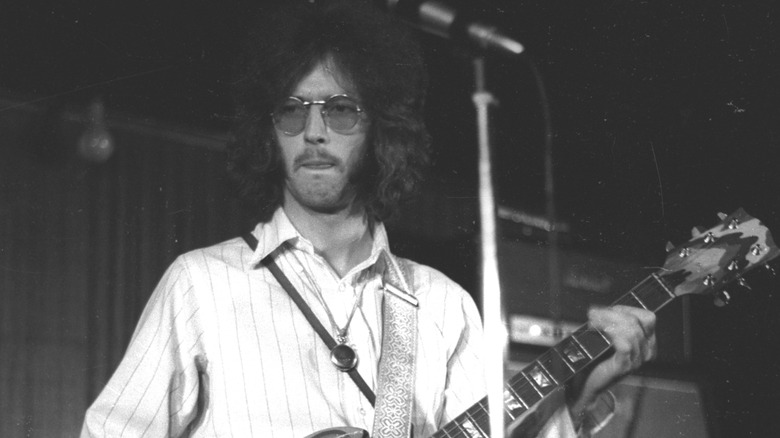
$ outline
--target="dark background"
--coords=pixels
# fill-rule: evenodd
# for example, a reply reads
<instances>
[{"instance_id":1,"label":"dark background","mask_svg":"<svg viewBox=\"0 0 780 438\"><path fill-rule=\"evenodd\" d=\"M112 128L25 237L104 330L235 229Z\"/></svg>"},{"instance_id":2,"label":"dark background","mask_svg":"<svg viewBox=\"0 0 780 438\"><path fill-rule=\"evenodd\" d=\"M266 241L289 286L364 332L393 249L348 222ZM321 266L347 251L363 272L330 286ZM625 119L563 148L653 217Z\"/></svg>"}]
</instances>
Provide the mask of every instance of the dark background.
<instances>
[{"instance_id":1,"label":"dark background","mask_svg":"<svg viewBox=\"0 0 780 438\"><path fill-rule=\"evenodd\" d=\"M571 226L565 244L586 253L653 267L663 262L665 241L685 242L693 225L713 225L718 211L729 213L740 206L775 229L780 229L777 164L780 160L780 60L778 50L778 5L770 0L734 2L680 1L525 1L491 0L469 8L504 26L529 48L520 60L491 54L487 57L488 87L500 102L493 114L495 173L499 205L539 215L544 215L544 129L539 89L527 61L533 60L545 84L552 118L556 207L560 219ZM259 1L242 0L208 1L112 1L5 2L0 8L0 93L9 99L1 114L29 107L79 109L99 95L111 114L182 130L224 136L232 120L229 90L231 59ZM780 367L773 359L779 336L777 282L758 278L751 292L736 293L731 307L714 308L707 299L692 299L693 356L689 362L669 364L677 372L703 377L721 436L770 436L778 431L776 407L780 405ZM434 166L425 191L443 202L445 226L416 229L403 221L395 227L401 249L439 267L469 288L475 286L476 186L476 145L471 98L472 80L470 51L442 39L420 34L432 75L427 118L434 140ZM506 236L513 234L513 224L502 224ZM413 244L428 242L427 251Z\"/></svg>"}]
</instances>

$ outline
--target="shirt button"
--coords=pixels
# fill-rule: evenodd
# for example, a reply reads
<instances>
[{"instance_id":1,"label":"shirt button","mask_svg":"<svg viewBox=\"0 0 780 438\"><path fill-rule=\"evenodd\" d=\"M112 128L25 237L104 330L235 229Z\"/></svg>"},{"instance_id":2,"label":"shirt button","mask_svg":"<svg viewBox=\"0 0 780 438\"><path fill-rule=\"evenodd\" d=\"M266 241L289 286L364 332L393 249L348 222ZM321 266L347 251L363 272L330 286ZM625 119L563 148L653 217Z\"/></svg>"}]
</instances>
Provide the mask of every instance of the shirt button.
<instances>
[{"instance_id":1,"label":"shirt button","mask_svg":"<svg viewBox=\"0 0 780 438\"><path fill-rule=\"evenodd\" d=\"M364 408L360 408L359 411L360 415L365 416L366 414L366 412Z\"/></svg>"}]
</instances>

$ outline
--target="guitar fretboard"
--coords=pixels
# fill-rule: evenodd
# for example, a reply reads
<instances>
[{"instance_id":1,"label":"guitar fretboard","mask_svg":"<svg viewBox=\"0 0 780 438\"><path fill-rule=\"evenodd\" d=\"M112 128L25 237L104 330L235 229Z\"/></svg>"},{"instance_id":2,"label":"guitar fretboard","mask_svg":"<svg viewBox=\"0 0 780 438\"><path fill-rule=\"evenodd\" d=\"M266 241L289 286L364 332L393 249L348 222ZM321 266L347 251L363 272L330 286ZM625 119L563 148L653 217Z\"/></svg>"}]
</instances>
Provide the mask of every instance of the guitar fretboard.
<instances>
[{"instance_id":1,"label":"guitar fretboard","mask_svg":"<svg viewBox=\"0 0 780 438\"><path fill-rule=\"evenodd\" d=\"M505 422L509 424L537 404L610 349L611 343L601 331L583 325L571 335L544 353L508 381L504 388L504 410ZM643 308L655 312L671 301L676 297L671 291L675 284L668 284L673 281L671 277L662 278L654 274L645 279L614 303L614 305L624 305ZM489 416L486 397L478 402L434 434L430 438L489 438Z\"/></svg>"}]
</instances>

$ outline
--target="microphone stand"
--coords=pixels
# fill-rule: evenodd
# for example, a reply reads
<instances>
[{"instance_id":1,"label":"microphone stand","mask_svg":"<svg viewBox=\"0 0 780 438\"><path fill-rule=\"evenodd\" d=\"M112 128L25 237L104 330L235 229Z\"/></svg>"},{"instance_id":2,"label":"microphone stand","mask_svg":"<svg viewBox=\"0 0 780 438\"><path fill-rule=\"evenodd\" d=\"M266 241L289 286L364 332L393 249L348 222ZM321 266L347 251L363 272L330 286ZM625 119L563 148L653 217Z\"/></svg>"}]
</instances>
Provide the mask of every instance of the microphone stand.
<instances>
[{"instance_id":1,"label":"microphone stand","mask_svg":"<svg viewBox=\"0 0 780 438\"><path fill-rule=\"evenodd\" d=\"M498 268L496 211L492 177L488 111L490 106L496 102L492 94L485 90L485 67L484 58L478 56L474 60L475 91L473 95L473 102L476 107L479 150L478 170L479 176L479 195L481 232L480 239L482 274L482 288L483 310L486 352L485 366L491 438L504 438L505 432L503 403L504 373L504 363L507 346L507 334L502 308L502 302Z\"/></svg>"}]
</instances>

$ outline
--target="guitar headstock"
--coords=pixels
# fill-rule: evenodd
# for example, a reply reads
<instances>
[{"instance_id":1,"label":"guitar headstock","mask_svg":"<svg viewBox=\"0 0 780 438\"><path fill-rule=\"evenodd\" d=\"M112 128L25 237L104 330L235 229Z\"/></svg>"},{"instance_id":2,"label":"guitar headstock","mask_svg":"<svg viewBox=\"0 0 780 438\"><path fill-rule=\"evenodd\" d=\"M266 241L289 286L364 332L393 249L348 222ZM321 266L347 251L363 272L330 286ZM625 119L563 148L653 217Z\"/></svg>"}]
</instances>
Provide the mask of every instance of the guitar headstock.
<instances>
[{"instance_id":1,"label":"guitar headstock","mask_svg":"<svg viewBox=\"0 0 780 438\"><path fill-rule=\"evenodd\" d=\"M729 215L720 214L721 222L709 230L696 232L691 240L669 251L661 275L673 294L679 296L689 294L706 294L718 292L733 281L741 281L744 274L754 268L765 264L780 254L772 238L770 231L757 219L748 215L742 208Z\"/></svg>"}]
</instances>

